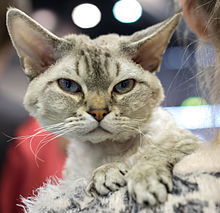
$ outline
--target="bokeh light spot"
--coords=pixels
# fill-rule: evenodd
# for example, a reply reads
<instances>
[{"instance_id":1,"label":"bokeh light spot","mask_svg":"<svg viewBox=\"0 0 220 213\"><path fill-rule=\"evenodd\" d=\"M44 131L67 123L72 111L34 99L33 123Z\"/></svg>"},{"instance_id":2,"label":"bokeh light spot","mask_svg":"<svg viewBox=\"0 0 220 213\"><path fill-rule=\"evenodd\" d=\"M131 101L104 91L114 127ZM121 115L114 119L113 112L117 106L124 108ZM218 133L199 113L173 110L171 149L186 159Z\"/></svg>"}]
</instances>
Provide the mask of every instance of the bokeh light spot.
<instances>
[{"instance_id":1,"label":"bokeh light spot","mask_svg":"<svg viewBox=\"0 0 220 213\"><path fill-rule=\"evenodd\" d=\"M117 2L116 2L113 8L113 14L115 18L119 21L123 23L132 23L137 21L142 15L142 7L138 1L134 0L121 0Z\"/></svg>"},{"instance_id":2,"label":"bokeh light spot","mask_svg":"<svg viewBox=\"0 0 220 213\"><path fill-rule=\"evenodd\" d=\"M85 4L81 4L75 7L72 12L72 19L75 24L81 28L90 28L94 27L100 22L101 18L101 13L99 9L95 5L87 3L83 3Z\"/></svg>"},{"instance_id":3,"label":"bokeh light spot","mask_svg":"<svg viewBox=\"0 0 220 213\"><path fill-rule=\"evenodd\" d=\"M207 103L203 98L199 97L189 97L183 101L181 105L182 106L196 106L203 105L207 105Z\"/></svg>"}]
</instances>

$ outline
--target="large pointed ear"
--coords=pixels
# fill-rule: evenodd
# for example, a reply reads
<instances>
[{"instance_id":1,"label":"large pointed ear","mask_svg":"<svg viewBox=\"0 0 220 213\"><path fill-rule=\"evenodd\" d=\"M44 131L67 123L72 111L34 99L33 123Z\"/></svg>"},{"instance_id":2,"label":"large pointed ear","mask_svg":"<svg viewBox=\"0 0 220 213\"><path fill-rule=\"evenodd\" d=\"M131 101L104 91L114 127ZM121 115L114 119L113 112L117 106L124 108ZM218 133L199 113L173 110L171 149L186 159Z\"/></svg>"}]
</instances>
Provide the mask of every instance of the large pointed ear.
<instances>
[{"instance_id":1,"label":"large pointed ear","mask_svg":"<svg viewBox=\"0 0 220 213\"><path fill-rule=\"evenodd\" d=\"M61 47L63 42L65 42L65 40L58 37L48 31L24 13L18 9L10 8L7 13L7 27L13 44L20 58L21 64L24 70L25 74L31 78L35 77L46 70L50 66L61 56L60 49L57 47Z\"/></svg>"},{"instance_id":2,"label":"large pointed ear","mask_svg":"<svg viewBox=\"0 0 220 213\"><path fill-rule=\"evenodd\" d=\"M142 66L142 68L151 72L158 71L162 60L162 56L176 27L178 24L181 16L180 12L172 17L160 23L150 27L144 30L137 32L130 36L126 37L126 41L123 41L121 47L123 52L130 57L131 57L134 62Z\"/></svg>"}]
</instances>

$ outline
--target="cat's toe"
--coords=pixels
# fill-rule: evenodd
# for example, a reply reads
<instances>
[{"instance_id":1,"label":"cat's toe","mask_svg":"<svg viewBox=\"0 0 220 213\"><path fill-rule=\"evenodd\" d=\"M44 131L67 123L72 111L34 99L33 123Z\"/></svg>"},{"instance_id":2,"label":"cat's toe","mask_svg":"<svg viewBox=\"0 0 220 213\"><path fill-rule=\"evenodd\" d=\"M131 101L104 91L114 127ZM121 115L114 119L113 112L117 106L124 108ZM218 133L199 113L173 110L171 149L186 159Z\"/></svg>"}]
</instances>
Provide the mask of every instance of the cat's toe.
<instances>
[{"instance_id":1,"label":"cat's toe","mask_svg":"<svg viewBox=\"0 0 220 213\"><path fill-rule=\"evenodd\" d=\"M157 201L157 202L162 203L166 201L167 197L167 193L168 193L166 188L165 185L156 180L152 181L151 182L149 185L149 192L154 196Z\"/></svg>"},{"instance_id":2,"label":"cat's toe","mask_svg":"<svg viewBox=\"0 0 220 213\"><path fill-rule=\"evenodd\" d=\"M106 186L107 186L113 190L111 191L115 191L116 188L116 190L120 187L122 187L126 185L125 176L124 178L124 173L123 173L117 168L112 168L108 170L106 174L106 183L105 181Z\"/></svg>"},{"instance_id":3,"label":"cat's toe","mask_svg":"<svg viewBox=\"0 0 220 213\"><path fill-rule=\"evenodd\" d=\"M122 187L126 185L125 175L127 172L127 168L120 163L114 163L112 164L107 164L100 167L94 171L87 188L87 192L90 194L93 194L106 195L111 191L115 191Z\"/></svg>"},{"instance_id":4,"label":"cat's toe","mask_svg":"<svg viewBox=\"0 0 220 213\"><path fill-rule=\"evenodd\" d=\"M86 190L87 194L94 196L99 195L107 195L110 191L105 185L105 176L104 172L98 171L99 172L95 172L90 180Z\"/></svg>"},{"instance_id":5,"label":"cat's toe","mask_svg":"<svg viewBox=\"0 0 220 213\"><path fill-rule=\"evenodd\" d=\"M136 202L143 205L144 204L146 204L152 206L156 205L156 204L165 202L167 198L167 192L166 187L158 182L150 183L144 181L136 183L128 182L128 190L131 195Z\"/></svg>"},{"instance_id":6,"label":"cat's toe","mask_svg":"<svg viewBox=\"0 0 220 213\"><path fill-rule=\"evenodd\" d=\"M171 192L173 188L172 176L170 175L164 175L166 174L162 175L162 173L159 177L160 182L165 186L168 192Z\"/></svg>"},{"instance_id":7,"label":"cat's toe","mask_svg":"<svg viewBox=\"0 0 220 213\"><path fill-rule=\"evenodd\" d=\"M168 193L172 188L172 180L171 176L168 172L167 175L163 174L163 176L157 175L156 171L149 170L144 172L145 171L135 170L137 171L132 170L134 171L127 175L127 181L128 189L129 193L136 202L143 205L146 204L152 206L153 206L160 203L164 203L167 199Z\"/></svg>"},{"instance_id":8,"label":"cat's toe","mask_svg":"<svg viewBox=\"0 0 220 213\"><path fill-rule=\"evenodd\" d=\"M146 204L152 206L156 205L157 201L154 195L147 190L146 189L143 185L144 184L138 183L132 186L132 183L130 182L128 182L128 190L134 200L138 203L144 205L142 204Z\"/></svg>"}]
</instances>

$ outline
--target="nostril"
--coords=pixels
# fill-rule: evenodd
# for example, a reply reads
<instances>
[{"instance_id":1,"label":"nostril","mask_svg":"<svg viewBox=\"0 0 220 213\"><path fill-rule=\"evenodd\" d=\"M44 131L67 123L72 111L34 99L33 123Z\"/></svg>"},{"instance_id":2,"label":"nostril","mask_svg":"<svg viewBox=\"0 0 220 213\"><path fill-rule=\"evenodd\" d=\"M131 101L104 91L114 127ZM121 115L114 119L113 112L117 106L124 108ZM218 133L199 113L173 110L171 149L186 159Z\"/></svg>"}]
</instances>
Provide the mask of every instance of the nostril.
<instances>
[{"instance_id":1,"label":"nostril","mask_svg":"<svg viewBox=\"0 0 220 213\"><path fill-rule=\"evenodd\" d=\"M87 112L95 118L96 116L96 114L95 113Z\"/></svg>"},{"instance_id":2,"label":"nostril","mask_svg":"<svg viewBox=\"0 0 220 213\"><path fill-rule=\"evenodd\" d=\"M105 117L108 113L106 111L104 114L103 112L103 117Z\"/></svg>"}]
</instances>

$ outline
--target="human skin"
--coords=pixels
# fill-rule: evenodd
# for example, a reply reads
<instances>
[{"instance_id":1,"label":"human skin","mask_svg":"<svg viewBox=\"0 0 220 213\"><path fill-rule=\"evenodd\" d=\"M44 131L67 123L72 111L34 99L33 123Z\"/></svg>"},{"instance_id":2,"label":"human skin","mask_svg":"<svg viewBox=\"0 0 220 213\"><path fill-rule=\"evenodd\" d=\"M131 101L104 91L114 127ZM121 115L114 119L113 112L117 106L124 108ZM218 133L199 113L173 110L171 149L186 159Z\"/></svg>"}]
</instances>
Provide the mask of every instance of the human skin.
<instances>
[{"instance_id":1,"label":"human skin","mask_svg":"<svg viewBox=\"0 0 220 213\"><path fill-rule=\"evenodd\" d=\"M207 25L208 20L204 17L207 17L202 10L198 5L196 1L197 0L180 0L180 5L183 11L184 18L186 22L192 31L198 35L201 38L205 40L208 40Z\"/></svg>"}]
</instances>

